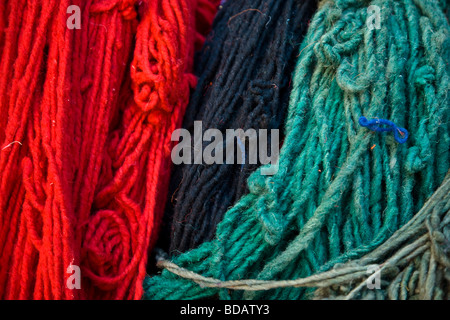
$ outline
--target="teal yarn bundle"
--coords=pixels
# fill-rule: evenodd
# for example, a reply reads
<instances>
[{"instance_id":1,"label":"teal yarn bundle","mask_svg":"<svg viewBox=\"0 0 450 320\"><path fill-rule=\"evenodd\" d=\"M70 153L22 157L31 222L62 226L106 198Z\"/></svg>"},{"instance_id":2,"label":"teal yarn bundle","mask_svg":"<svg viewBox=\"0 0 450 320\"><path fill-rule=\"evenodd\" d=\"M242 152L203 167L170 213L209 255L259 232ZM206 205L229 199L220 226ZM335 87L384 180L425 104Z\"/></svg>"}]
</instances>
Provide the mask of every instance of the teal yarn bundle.
<instances>
[{"instance_id":1,"label":"teal yarn bundle","mask_svg":"<svg viewBox=\"0 0 450 320\"><path fill-rule=\"evenodd\" d=\"M416 255L393 260L391 269L401 276L397 283L409 283L413 277L425 279L420 273L433 272L435 291L425 291L428 298L448 298L449 284L448 246L450 235L450 201L448 183L444 183L437 195L433 195L442 183L449 169L450 155L449 151L450 27L444 9L444 2L436 0L382 0L377 1L331 0L322 2L312 21L299 53L285 127L285 138L280 155L278 172L273 176L262 176L259 169L248 178L249 193L227 212L218 226L215 239L173 259L173 263L190 271L181 277L165 269L160 275L146 278L144 285L146 299L193 299L217 297L221 299L304 299L331 297L336 288L318 289L331 277L313 276L334 273L344 279L349 268L360 275L366 274L366 265L357 263L376 253L391 245L402 254L412 248ZM400 145L390 132L375 132L358 124L361 116L371 119L386 119L409 132L408 140ZM369 5L379 6L381 15L380 29L371 29L366 25ZM425 227L437 240L425 250L418 251L428 240L420 240ZM392 290L384 294L380 291L379 299L402 298ZM296 288L286 281L295 279L313 279ZM283 283L283 287L270 289L264 281L275 280ZM257 279L245 287L227 280ZM412 258L432 267L415 269ZM407 261L406 270L398 270L400 261ZM214 278L210 286L196 283L210 279ZM404 227L409 237L401 239Z\"/></svg>"}]
</instances>

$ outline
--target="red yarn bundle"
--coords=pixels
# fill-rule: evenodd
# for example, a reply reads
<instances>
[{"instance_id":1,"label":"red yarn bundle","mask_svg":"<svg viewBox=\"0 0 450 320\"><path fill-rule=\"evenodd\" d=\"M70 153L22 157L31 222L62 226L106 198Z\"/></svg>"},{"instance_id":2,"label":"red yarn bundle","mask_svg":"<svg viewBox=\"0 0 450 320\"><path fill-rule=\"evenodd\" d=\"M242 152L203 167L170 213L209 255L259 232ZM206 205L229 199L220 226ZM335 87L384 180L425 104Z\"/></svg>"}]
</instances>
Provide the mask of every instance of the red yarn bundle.
<instances>
[{"instance_id":1,"label":"red yarn bundle","mask_svg":"<svg viewBox=\"0 0 450 320\"><path fill-rule=\"evenodd\" d=\"M84 0L8 0L0 2L0 299L139 299L142 294L142 284L145 274L147 255L155 242L164 207L170 168L171 133L180 125L188 102L190 89L197 83L192 71L194 50L199 48L212 22L218 1L212 0ZM69 29L66 23L69 15L66 8L76 4L81 10L81 29ZM74 269L70 266L81 266L81 289L72 289L66 284Z\"/></svg>"}]
</instances>

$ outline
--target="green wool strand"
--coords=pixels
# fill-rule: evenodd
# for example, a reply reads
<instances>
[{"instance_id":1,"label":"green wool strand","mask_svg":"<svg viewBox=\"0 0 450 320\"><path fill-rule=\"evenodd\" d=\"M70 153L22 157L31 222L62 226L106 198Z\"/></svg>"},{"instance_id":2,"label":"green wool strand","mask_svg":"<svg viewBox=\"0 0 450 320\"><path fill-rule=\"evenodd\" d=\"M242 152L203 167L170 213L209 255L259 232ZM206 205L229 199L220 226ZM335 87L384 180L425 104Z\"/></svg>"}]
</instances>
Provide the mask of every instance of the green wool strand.
<instances>
[{"instance_id":1,"label":"green wool strand","mask_svg":"<svg viewBox=\"0 0 450 320\"><path fill-rule=\"evenodd\" d=\"M229 210L218 227L215 239L173 259L176 264L201 275L222 280L256 279L267 280L298 279L329 270L338 264L362 257L379 247L396 231L412 219L442 182L449 168L450 157L449 116L449 80L450 27L444 11L444 2L437 0L380 0L370 1L336 0L322 2L312 21L301 48L293 80L293 87L285 128L285 139L280 153L279 170L274 176L262 176L259 169L247 179L250 193ZM206 288L164 270L161 275L147 278L144 283L145 299L196 299L217 296L222 299L307 299L313 296L314 288L284 288L261 291L250 291ZM392 134L373 132L359 125L358 120L361 116L387 119L408 130L410 135L406 144L397 144ZM370 30L366 24L368 5L380 6L381 12L381 29ZM421 276L411 268L396 279L397 283L420 282ZM391 292L393 298L403 294Z\"/></svg>"}]
</instances>

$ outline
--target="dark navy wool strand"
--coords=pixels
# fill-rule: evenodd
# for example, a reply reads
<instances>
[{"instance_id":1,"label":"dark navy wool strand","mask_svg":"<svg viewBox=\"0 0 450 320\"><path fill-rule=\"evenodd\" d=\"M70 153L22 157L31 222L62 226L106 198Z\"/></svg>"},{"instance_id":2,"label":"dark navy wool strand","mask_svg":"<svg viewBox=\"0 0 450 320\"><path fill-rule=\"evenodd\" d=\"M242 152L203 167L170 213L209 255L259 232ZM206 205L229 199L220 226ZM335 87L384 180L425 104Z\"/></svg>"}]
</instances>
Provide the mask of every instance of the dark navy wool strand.
<instances>
[{"instance_id":1,"label":"dark navy wool strand","mask_svg":"<svg viewBox=\"0 0 450 320\"><path fill-rule=\"evenodd\" d=\"M199 76L199 82L188 107L183 126L193 134L193 125L196 120L202 121L203 131L211 128L220 129L225 137L225 129L268 129L268 131L282 127L291 89L290 76L295 64L298 49L308 25L309 20L316 7L316 0L255 0L237 1L229 0L224 3L215 20L212 32L198 58L196 72ZM207 165L180 165L175 167L172 176L162 235L159 246L173 254L186 251L213 238L217 224L221 221L224 214L239 198L248 193L246 181L248 177L260 164L249 164L246 156L246 162L243 166L239 164ZM246 144L246 155L249 148Z\"/></svg>"}]
</instances>

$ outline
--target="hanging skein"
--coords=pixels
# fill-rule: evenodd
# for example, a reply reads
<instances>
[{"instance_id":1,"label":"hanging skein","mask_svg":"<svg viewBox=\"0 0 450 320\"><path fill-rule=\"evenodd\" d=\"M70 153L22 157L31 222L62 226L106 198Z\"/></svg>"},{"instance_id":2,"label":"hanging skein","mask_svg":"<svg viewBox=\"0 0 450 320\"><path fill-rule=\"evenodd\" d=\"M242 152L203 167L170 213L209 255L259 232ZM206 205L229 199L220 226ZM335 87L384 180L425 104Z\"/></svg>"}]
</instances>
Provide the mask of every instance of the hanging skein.
<instances>
[{"instance_id":1,"label":"hanging skein","mask_svg":"<svg viewBox=\"0 0 450 320\"><path fill-rule=\"evenodd\" d=\"M217 228L216 239L173 259L174 263L202 276L215 278L219 281L247 279L274 280L300 279L329 270L345 262L373 252L401 227L409 222L414 214L429 211L424 204L442 182L449 168L449 75L450 25L438 0L378 0L372 1L328 0L322 2L313 20L301 49L295 73L278 173L273 176L262 176L259 169L248 178L249 193L228 211ZM191 280L181 278L164 269L161 275L146 279L144 286L148 299L202 298L216 296L225 299L299 299L312 298L314 289L288 287L278 289L254 291L220 289L223 283L216 283L215 288L202 287ZM400 145L391 134L370 131L358 123L361 116L388 120L409 131L409 139ZM366 23L370 4L381 8L381 29L369 28ZM403 242L414 241L409 225L404 234L400 233ZM437 214L449 200L444 196L444 201L437 204ZM449 242L441 231L439 245ZM440 291L449 292L442 280ZM437 260L433 259L430 269L437 268ZM450 222L449 217L441 219L443 225Z\"/></svg>"},{"instance_id":2,"label":"hanging skein","mask_svg":"<svg viewBox=\"0 0 450 320\"><path fill-rule=\"evenodd\" d=\"M225 129L269 129L268 145L270 146L270 129L279 129L284 118L291 86L290 77L298 47L316 4L314 0L300 1L276 1L249 0L245 1L227 1L219 12L214 23L212 34L205 44L196 67L199 78L197 89L193 94L182 126L193 132L194 120L201 120L204 131L210 128L218 129L225 135ZM166 235L165 243L161 242L160 247L170 247L170 252L175 254L195 247L213 237L217 223L221 221L226 210L248 191L245 182L251 172L257 168L258 164L249 164L248 156L244 164L216 164L208 165L188 164L176 166L171 181L171 187L165 213L166 229L162 234Z\"/></svg>"},{"instance_id":3,"label":"hanging skein","mask_svg":"<svg viewBox=\"0 0 450 320\"><path fill-rule=\"evenodd\" d=\"M148 250L155 241L164 204L170 169L169 152L171 145L169 133L179 126L188 101L190 88L195 86L196 80L192 73L194 48L200 48L211 23L216 9L215 1L200 0L122 1L19 1L2 2L0 26L0 140L2 144L0 151L0 299L76 299L85 298L108 299L137 299L141 297ZM81 30L67 28L67 11L70 4L80 7ZM67 282L79 265L82 279L81 290L71 289Z\"/></svg>"},{"instance_id":4,"label":"hanging skein","mask_svg":"<svg viewBox=\"0 0 450 320\"><path fill-rule=\"evenodd\" d=\"M71 264L80 266L80 252L76 234L78 230L75 221L81 222L73 195L80 186L75 182L83 161L81 151L91 149L93 141L108 129L109 117L112 111L117 109L117 95L113 88L119 88L132 50L132 43L128 35L132 34L136 24L135 17L124 9L133 3L124 1L121 6L110 6L110 12L91 15L90 10L97 6L81 1L19 1L4 1L5 29L1 30L0 95L0 139L1 143L0 162L0 229L0 297L6 299L76 299L82 296L79 290L72 290L66 285L66 281L73 271ZM84 24L81 30L68 28L66 22L69 16L66 11L71 4L80 8L79 14ZM83 186L89 190L95 187L95 181L83 180ZM83 204L90 200L82 199Z\"/></svg>"},{"instance_id":5,"label":"hanging skein","mask_svg":"<svg viewBox=\"0 0 450 320\"><path fill-rule=\"evenodd\" d=\"M122 109L115 129L111 130L106 141L107 148L103 149L103 161L86 232L83 238L82 261L88 281L89 297L105 296L113 299L138 298L142 295L142 282L146 271L147 251L151 249L156 239L164 207L171 166L171 133L180 126L189 98L190 89L196 86L196 77L191 73L195 46L200 47L214 15L216 7L213 2L205 1L163 0L165 1L143 1L143 14L137 30L134 58L131 64L131 85L135 98ZM198 5L200 19L196 20L196 9ZM196 31L196 22L201 28L202 33Z\"/></svg>"}]
</instances>

